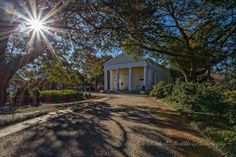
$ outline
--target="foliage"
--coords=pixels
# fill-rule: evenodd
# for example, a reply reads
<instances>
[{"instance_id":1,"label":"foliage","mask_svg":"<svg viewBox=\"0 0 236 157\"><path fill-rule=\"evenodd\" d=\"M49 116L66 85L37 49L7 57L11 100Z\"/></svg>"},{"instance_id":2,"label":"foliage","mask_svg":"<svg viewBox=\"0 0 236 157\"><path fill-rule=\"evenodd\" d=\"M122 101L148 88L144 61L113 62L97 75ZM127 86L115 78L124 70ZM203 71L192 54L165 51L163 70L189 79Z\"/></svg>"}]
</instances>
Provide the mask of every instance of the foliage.
<instances>
[{"instance_id":1,"label":"foliage","mask_svg":"<svg viewBox=\"0 0 236 157\"><path fill-rule=\"evenodd\" d=\"M32 94L29 88L27 87L24 87L17 89L18 90L13 93L13 99L14 105L21 105L19 106L25 105L29 105L31 102L31 94Z\"/></svg>"},{"instance_id":2,"label":"foliage","mask_svg":"<svg viewBox=\"0 0 236 157\"><path fill-rule=\"evenodd\" d=\"M46 80L47 80L52 83L59 83L69 85L78 85L81 81L82 77L80 73L77 71L73 71L71 68L70 64L63 60L53 60L48 63L45 63L43 66L43 70L46 74Z\"/></svg>"},{"instance_id":3,"label":"foliage","mask_svg":"<svg viewBox=\"0 0 236 157\"><path fill-rule=\"evenodd\" d=\"M80 97L80 92L75 90L67 89L65 90L49 90L41 91L40 94L41 100L44 102L49 102L47 103L56 102L66 102L78 100Z\"/></svg>"},{"instance_id":4,"label":"foliage","mask_svg":"<svg viewBox=\"0 0 236 157\"><path fill-rule=\"evenodd\" d=\"M188 117L191 122L191 126L198 130L204 137L213 142L214 142L214 145L211 145L213 149L225 156L231 157L232 156L233 157L236 152L235 146L236 138L236 117L233 118L235 119L231 119L231 117L227 116L221 116L213 114L204 114L204 116L201 114L197 113L193 113Z\"/></svg>"},{"instance_id":5,"label":"foliage","mask_svg":"<svg viewBox=\"0 0 236 157\"><path fill-rule=\"evenodd\" d=\"M215 127L211 127L208 126L201 128L201 131L203 131L205 135L206 135L212 139L212 140L218 144L219 144L220 149L224 149L224 152L229 155L227 156L231 156L235 154L236 154L236 126L232 127L232 129L224 130Z\"/></svg>"},{"instance_id":6,"label":"foliage","mask_svg":"<svg viewBox=\"0 0 236 157\"><path fill-rule=\"evenodd\" d=\"M205 73L205 72L224 60L235 57L235 44L236 40L235 23L236 14L232 14L236 7L236 5L233 1L227 0L223 3L215 3L215 1L182 0L178 1L158 1L154 0L146 1L111 1L107 2L98 0L91 3L86 3L77 1L82 10L87 10L87 12L78 12L79 16L83 17L82 22L87 26L93 26L91 32L102 33L101 37L103 42L102 46L112 44L121 47L128 52L140 55L153 54L156 58L160 58L168 62L169 65L183 74L187 82L196 81L197 77ZM90 8L89 12L87 8Z\"/></svg>"},{"instance_id":7,"label":"foliage","mask_svg":"<svg viewBox=\"0 0 236 157\"><path fill-rule=\"evenodd\" d=\"M40 90L38 88L34 88L32 91L32 105L38 106L40 103Z\"/></svg>"},{"instance_id":8,"label":"foliage","mask_svg":"<svg viewBox=\"0 0 236 157\"><path fill-rule=\"evenodd\" d=\"M226 100L229 104L234 105L236 106L236 90L232 90L234 91L228 91L224 92L224 94L226 98Z\"/></svg>"},{"instance_id":9,"label":"foliage","mask_svg":"<svg viewBox=\"0 0 236 157\"><path fill-rule=\"evenodd\" d=\"M151 91L149 95L152 96L156 97L157 98L164 98L171 95L173 86L172 84L167 84L163 81L159 81L158 84L155 85Z\"/></svg>"},{"instance_id":10,"label":"foliage","mask_svg":"<svg viewBox=\"0 0 236 157\"><path fill-rule=\"evenodd\" d=\"M227 108L227 104L224 101L224 96L222 92L214 89L214 88L206 84L186 83L181 83L174 86L172 94L168 99L173 106L178 109L182 109L190 111L205 112L224 113L226 108Z\"/></svg>"},{"instance_id":11,"label":"foliage","mask_svg":"<svg viewBox=\"0 0 236 157\"><path fill-rule=\"evenodd\" d=\"M24 21L28 18L30 18L32 12L27 13L26 8L30 7L34 3L23 1L1 1L0 6L0 10L1 14L0 19L0 44L1 42L0 51L0 101L0 105L2 105L6 102L7 94L7 87L9 82L18 70L33 62L37 58L45 54L49 56L50 54L55 56L55 52L61 51L68 52L70 49L65 50L66 44L70 42L62 42L65 36L65 31L59 31L51 33L37 36L34 35L33 31L29 30L27 25ZM55 12L48 18L52 19L59 18L62 20L53 21L54 25L59 25L63 23L63 16L67 13L63 9L66 7L61 7L62 3L58 3L58 1L46 0L42 1L38 0L34 4L33 11L37 12L43 8L44 8L44 15L48 13ZM55 10L55 5L57 5L57 10L52 11L53 7ZM49 34L52 38L48 39ZM57 47L59 50L52 49ZM61 47L62 43L63 43L63 47Z\"/></svg>"},{"instance_id":12,"label":"foliage","mask_svg":"<svg viewBox=\"0 0 236 157\"><path fill-rule=\"evenodd\" d=\"M37 58L42 55L51 56L55 58L63 59L68 63L74 64L75 66L69 65L65 67L60 65L55 65L56 67L50 67L46 74L52 75L48 77L53 81L74 84L78 84L77 80L82 79L80 74L81 66L75 65L84 61L84 53L101 52L112 52L117 47L128 52L143 55L150 54L154 57L164 60L170 67L175 69L183 74L187 82L196 81L198 76L203 74L214 66L223 61L235 57L235 43L236 39L235 16L234 11L236 7L232 0L226 0L225 3L217 3L214 1L182 0L178 1L163 0L159 1L154 0L144 1L103 1L99 0L89 1L70 1L64 4L64 1L48 0L38 0L35 7L39 10L45 7L44 14L53 12L49 25L59 26L56 32L46 33L45 37L51 36L48 40L47 44L42 44L41 42L33 43L29 34L25 31L19 32L19 21L23 21L12 14L7 13L3 8L5 4L1 3L0 11L5 15L0 17L0 22L5 24L0 26L1 43L0 52L0 91L0 104L4 103L6 99L6 92L7 84L17 71ZM90 76L99 81L101 72L100 63L93 60L86 65ZM9 2L10 10L21 10L14 13L20 12L24 15L27 14L23 6L28 6L31 4L23 1L13 1ZM73 61L69 59L76 51L82 57ZM59 6L56 11L49 11L55 6ZM84 76L85 81L88 77ZM32 75L31 71L28 75ZM89 69L90 65L93 68Z\"/></svg>"},{"instance_id":13,"label":"foliage","mask_svg":"<svg viewBox=\"0 0 236 157\"><path fill-rule=\"evenodd\" d=\"M93 84L96 89L98 85L98 84L102 84L104 83L103 78L103 66L104 62L105 62L111 58L112 57L105 55L101 55L103 56L99 57L95 54L97 53L95 49L88 48L84 50L79 50L77 49L75 50L70 58L70 61L75 70L77 67L81 73L81 74L83 77L82 81L82 85L86 88L90 85Z\"/></svg>"},{"instance_id":14,"label":"foliage","mask_svg":"<svg viewBox=\"0 0 236 157\"><path fill-rule=\"evenodd\" d=\"M48 90L42 91L40 92L41 96L46 96L61 95L61 96L68 95L79 94L79 92L75 90L68 89L66 90Z\"/></svg>"}]
</instances>

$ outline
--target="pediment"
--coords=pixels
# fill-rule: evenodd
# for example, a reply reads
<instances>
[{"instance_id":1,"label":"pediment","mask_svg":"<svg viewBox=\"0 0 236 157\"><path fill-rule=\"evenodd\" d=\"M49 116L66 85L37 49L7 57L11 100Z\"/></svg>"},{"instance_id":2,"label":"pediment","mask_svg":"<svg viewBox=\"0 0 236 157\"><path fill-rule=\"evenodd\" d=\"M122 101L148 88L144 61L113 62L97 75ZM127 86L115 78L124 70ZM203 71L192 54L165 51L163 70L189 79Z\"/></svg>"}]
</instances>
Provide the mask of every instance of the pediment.
<instances>
[{"instance_id":1,"label":"pediment","mask_svg":"<svg viewBox=\"0 0 236 157\"><path fill-rule=\"evenodd\" d=\"M146 59L142 58L135 57L131 55L125 54L127 53L123 53L115 57L104 63L104 65L107 65L105 66L110 65L123 64L130 63L135 63L144 62L145 60Z\"/></svg>"}]
</instances>

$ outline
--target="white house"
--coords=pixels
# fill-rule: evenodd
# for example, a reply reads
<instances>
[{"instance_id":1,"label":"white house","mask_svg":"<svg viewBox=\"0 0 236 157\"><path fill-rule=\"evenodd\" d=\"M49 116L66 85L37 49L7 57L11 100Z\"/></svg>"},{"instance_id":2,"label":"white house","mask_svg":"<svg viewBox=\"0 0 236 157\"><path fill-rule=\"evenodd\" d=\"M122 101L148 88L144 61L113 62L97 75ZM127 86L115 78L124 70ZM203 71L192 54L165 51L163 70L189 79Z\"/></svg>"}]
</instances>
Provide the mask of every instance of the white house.
<instances>
[{"instance_id":1,"label":"white house","mask_svg":"<svg viewBox=\"0 0 236 157\"><path fill-rule=\"evenodd\" d=\"M169 70L158 64L155 64L148 61L144 58L139 58L135 59L133 56L123 53L116 57L104 63L104 89L112 91L113 90L128 90L130 91L145 90L149 89L152 85L156 84L158 81L162 80L166 82L171 82L172 80Z\"/></svg>"}]
</instances>

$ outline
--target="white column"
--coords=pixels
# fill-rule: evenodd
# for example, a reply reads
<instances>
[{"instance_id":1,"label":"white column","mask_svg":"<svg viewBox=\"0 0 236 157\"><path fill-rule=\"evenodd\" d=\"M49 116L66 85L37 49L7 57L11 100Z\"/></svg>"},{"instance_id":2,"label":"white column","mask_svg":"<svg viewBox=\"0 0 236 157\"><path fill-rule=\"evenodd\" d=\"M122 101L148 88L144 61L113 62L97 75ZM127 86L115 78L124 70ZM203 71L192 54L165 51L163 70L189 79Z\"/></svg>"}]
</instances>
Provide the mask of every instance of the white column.
<instances>
[{"instance_id":1,"label":"white column","mask_svg":"<svg viewBox=\"0 0 236 157\"><path fill-rule=\"evenodd\" d=\"M104 90L108 90L107 81L107 70L104 70Z\"/></svg>"},{"instance_id":2,"label":"white column","mask_svg":"<svg viewBox=\"0 0 236 157\"><path fill-rule=\"evenodd\" d=\"M146 91L147 87L147 66L144 66L144 78L143 85L145 88Z\"/></svg>"},{"instance_id":3,"label":"white column","mask_svg":"<svg viewBox=\"0 0 236 157\"><path fill-rule=\"evenodd\" d=\"M113 79L112 70L110 70L110 90L113 90Z\"/></svg>"},{"instance_id":4,"label":"white column","mask_svg":"<svg viewBox=\"0 0 236 157\"><path fill-rule=\"evenodd\" d=\"M129 87L128 85L129 91L132 91L132 67L129 67Z\"/></svg>"},{"instance_id":5,"label":"white column","mask_svg":"<svg viewBox=\"0 0 236 157\"><path fill-rule=\"evenodd\" d=\"M119 69L117 67L116 72L116 90L119 90Z\"/></svg>"}]
</instances>

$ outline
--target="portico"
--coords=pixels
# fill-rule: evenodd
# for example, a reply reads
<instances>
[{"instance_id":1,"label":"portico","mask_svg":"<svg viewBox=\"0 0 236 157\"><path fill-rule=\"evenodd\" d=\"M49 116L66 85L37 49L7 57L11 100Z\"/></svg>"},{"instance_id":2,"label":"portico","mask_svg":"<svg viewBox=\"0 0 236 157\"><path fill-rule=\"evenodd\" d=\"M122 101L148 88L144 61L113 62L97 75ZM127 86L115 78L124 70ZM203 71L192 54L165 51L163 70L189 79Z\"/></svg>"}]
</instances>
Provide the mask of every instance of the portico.
<instances>
[{"instance_id":1,"label":"portico","mask_svg":"<svg viewBox=\"0 0 236 157\"><path fill-rule=\"evenodd\" d=\"M104 89L112 91L113 90L130 90L128 91L137 90L146 90L149 88L158 81L158 79L157 75L163 73L162 75L165 75L163 70L158 72L158 67L156 67L152 64L148 63L144 58L139 58L136 60L131 56L124 53L110 60L104 64Z\"/></svg>"},{"instance_id":2,"label":"portico","mask_svg":"<svg viewBox=\"0 0 236 157\"><path fill-rule=\"evenodd\" d=\"M108 69L104 70L104 74L105 73L107 79L105 79L105 90L127 90L131 91L134 90L140 90L144 87L146 86L144 72L145 67L139 66L141 67L130 66L128 67L123 67L112 69Z\"/></svg>"}]
</instances>

